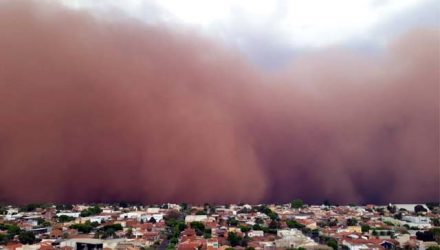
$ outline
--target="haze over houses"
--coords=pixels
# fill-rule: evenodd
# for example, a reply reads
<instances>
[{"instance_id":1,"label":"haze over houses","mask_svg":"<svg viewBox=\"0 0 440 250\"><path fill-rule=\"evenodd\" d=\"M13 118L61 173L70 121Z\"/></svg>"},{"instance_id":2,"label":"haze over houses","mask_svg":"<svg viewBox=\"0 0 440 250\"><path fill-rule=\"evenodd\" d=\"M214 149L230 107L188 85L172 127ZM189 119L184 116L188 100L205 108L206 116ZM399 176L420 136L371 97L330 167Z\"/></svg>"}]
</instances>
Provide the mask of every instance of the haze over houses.
<instances>
[{"instance_id":1,"label":"haze over houses","mask_svg":"<svg viewBox=\"0 0 440 250\"><path fill-rule=\"evenodd\" d=\"M306 205L299 199L287 204L264 204L254 205L242 204L220 205L206 204L202 205L174 204L150 205L130 204L122 202L115 204L80 204L76 205L32 204L20 206L4 205L0 207L0 249L17 250L49 250L53 249L74 250L96 249L117 250L127 249L134 250L159 249L292 249L350 249L354 250L369 249L439 249L440 237L440 208L438 203L414 204L366 205L332 205L327 202L322 205Z\"/></svg>"}]
</instances>

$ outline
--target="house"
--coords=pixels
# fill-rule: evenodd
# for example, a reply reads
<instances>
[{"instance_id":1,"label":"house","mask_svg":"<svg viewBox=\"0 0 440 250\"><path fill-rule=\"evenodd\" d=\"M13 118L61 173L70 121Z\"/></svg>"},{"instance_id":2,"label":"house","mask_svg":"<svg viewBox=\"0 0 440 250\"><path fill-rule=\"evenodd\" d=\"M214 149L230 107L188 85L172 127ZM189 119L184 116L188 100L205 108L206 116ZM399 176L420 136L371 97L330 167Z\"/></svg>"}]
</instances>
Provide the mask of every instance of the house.
<instances>
[{"instance_id":1,"label":"house","mask_svg":"<svg viewBox=\"0 0 440 250\"><path fill-rule=\"evenodd\" d=\"M187 224L193 222L207 222L208 220L208 216L206 215L187 215L185 218L185 223Z\"/></svg>"},{"instance_id":2,"label":"house","mask_svg":"<svg viewBox=\"0 0 440 250\"><path fill-rule=\"evenodd\" d=\"M80 213L78 212L58 212L60 213L56 213L57 218L58 217L62 216L66 216L74 218L76 218L80 217Z\"/></svg>"},{"instance_id":3,"label":"house","mask_svg":"<svg viewBox=\"0 0 440 250\"><path fill-rule=\"evenodd\" d=\"M93 223L94 222L100 223L101 224L102 222L111 220L111 216L109 215L97 215L99 216L94 216L88 217L88 220Z\"/></svg>"},{"instance_id":4,"label":"house","mask_svg":"<svg viewBox=\"0 0 440 250\"><path fill-rule=\"evenodd\" d=\"M252 238L255 237L263 237L264 235L264 231L260 230L252 230L247 233L248 237Z\"/></svg>"},{"instance_id":5,"label":"house","mask_svg":"<svg viewBox=\"0 0 440 250\"><path fill-rule=\"evenodd\" d=\"M206 240L193 240L189 239L182 242L177 245L177 250L187 250L202 249L206 249Z\"/></svg>"},{"instance_id":6,"label":"house","mask_svg":"<svg viewBox=\"0 0 440 250\"><path fill-rule=\"evenodd\" d=\"M219 243L218 238L212 238L210 239L209 239L206 241L207 247L208 250L211 249L215 249L219 248L220 244Z\"/></svg>"},{"instance_id":7,"label":"house","mask_svg":"<svg viewBox=\"0 0 440 250\"><path fill-rule=\"evenodd\" d=\"M73 248L75 250L98 250L103 249L103 245L104 241L99 239L79 238L77 239L72 239L64 241L60 243L60 247L65 247L65 246Z\"/></svg>"}]
</instances>

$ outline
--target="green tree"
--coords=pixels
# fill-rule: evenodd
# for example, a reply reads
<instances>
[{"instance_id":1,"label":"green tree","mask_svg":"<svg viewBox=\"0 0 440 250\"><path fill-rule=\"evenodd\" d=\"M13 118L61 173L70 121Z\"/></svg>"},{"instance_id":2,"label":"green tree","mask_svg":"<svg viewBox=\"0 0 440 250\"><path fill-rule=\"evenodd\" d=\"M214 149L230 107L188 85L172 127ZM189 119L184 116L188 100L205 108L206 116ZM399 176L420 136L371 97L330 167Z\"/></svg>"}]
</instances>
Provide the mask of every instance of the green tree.
<instances>
[{"instance_id":1,"label":"green tree","mask_svg":"<svg viewBox=\"0 0 440 250\"><path fill-rule=\"evenodd\" d=\"M347 226L356 226L358 222L356 218L348 218L346 224L347 222Z\"/></svg>"},{"instance_id":2,"label":"green tree","mask_svg":"<svg viewBox=\"0 0 440 250\"><path fill-rule=\"evenodd\" d=\"M228 220L228 225L231 226L237 226L239 222L235 217L230 217Z\"/></svg>"},{"instance_id":3,"label":"green tree","mask_svg":"<svg viewBox=\"0 0 440 250\"><path fill-rule=\"evenodd\" d=\"M440 246L431 246L426 249L428 250L440 250Z\"/></svg>"},{"instance_id":4,"label":"green tree","mask_svg":"<svg viewBox=\"0 0 440 250\"><path fill-rule=\"evenodd\" d=\"M302 208L304 204L304 202L300 199L296 199L291 202L291 207L297 209Z\"/></svg>"},{"instance_id":5,"label":"green tree","mask_svg":"<svg viewBox=\"0 0 440 250\"><path fill-rule=\"evenodd\" d=\"M203 237L206 239L208 239L212 237L211 234L211 229L205 229L204 232Z\"/></svg>"},{"instance_id":6,"label":"green tree","mask_svg":"<svg viewBox=\"0 0 440 250\"><path fill-rule=\"evenodd\" d=\"M368 232L369 232L370 228L370 226L366 224L363 224L361 227L361 229L363 233Z\"/></svg>"},{"instance_id":7,"label":"green tree","mask_svg":"<svg viewBox=\"0 0 440 250\"><path fill-rule=\"evenodd\" d=\"M438 243L440 244L440 228L436 227L438 228L432 228L430 231L432 232L434 240Z\"/></svg>"},{"instance_id":8,"label":"green tree","mask_svg":"<svg viewBox=\"0 0 440 250\"><path fill-rule=\"evenodd\" d=\"M176 244L178 243L178 238L174 237L170 239L170 243L175 245Z\"/></svg>"},{"instance_id":9,"label":"green tree","mask_svg":"<svg viewBox=\"0 0 440 250\"><path fill-rule=\"evenodd\" d=\"M255 219L255 223L258 224L263 224L264 222L265 221L261 218L259 217Z\"/></svg>"},{"instance_id":10,"label":"green tree","mask_svg":"<svg viewBox=\"0 0 440 250\"><path fill-rule=\"evenodd\" d=\"M287 226L290 228L295 228L300 229L306 227L302 224L301 224L294 220L290 220L286 221Z\"/></svg>"},{"instance_id":11,"label":"green tree","mask_svg":"<svg viewBox=\"0 0 440 250\"><path fill-rule=\"evenodd\" d=\"M227 239L232 247L234 247L240 244L240 243L242 239L243 238L239 236L234 232L228 232L228 236Z\"/></svg>"},{"instance_id":12,"label":"green tree","mask_svg":"<svg viewBox=\"0 0 440 250\"><path fill-rule=\"evenodd\" d=\"M74 224L72 225L68 228L75 229L79 232L84 233L89 233L94 229L94 225L88 221L85 223Z\"/></svg>"},{"instance_id":13,"label":"green tree","mask_svg":"<svg viewBox=\"0 0 440 250\"><path fill-rule=\"evenodd\" d=\"M250 231L250 227L249 227L245 225L241 225L240 228L240 230L244 233L249 232Z\"/></svg>"},{"instance_id":14,"label":"green tree","mask_svg":"<svg viewBox=\"0 0 440 250\"><path fill-rule=\"evenodd\" d=\"M101 213L102 211L102 210L99 206L95 205L96 206L90 207L81 211L80 216L82 217L86 217L96 215Z\"/></svg>"},{"instance_id":15,"label":"green tree","mask_svg":"<svg viewBox=\"0 0 440 250\"><path fill-rule=\"evenodd\" d=\"M130 239L133 238L133 229L132 228L128 228L126 233L126 237Z\"/></svg>"},{"instance_id":16,"label":"green tree","mask_svg":"<svg viewBox=\"0 0 440 250\"><path fill-rule=\"evenodd\" d=\"M33 244L37 241L36 240L34 233L30 231L23 231L21 232L20 233L18 237L20 242L20 243L25 244Z\"/></svg>"},{"instance_id":17,"label":"green tree","mask_svg":"<svg viewBox=\"0 0 440 250\"><path fill-rule=\"evenodd\" d=\"M75 220L75 219L76 218L65 215L61 215L57 217L58 222L62 223L69 222Z\"/></svg>"},{"instance_id":18,"label":"green tree","mask_svg":"<svg viewBox=\"0 0 440 250\"><path fill-rule=\"evenodd\" d=\"M38 218L37 220L38 226L44 227L48 227L51 226L51 223L47 221L42 218Z\"/></svg>"},{"instance_id":19,"label":"green tree","mask_svg":"<svg viewBox=\"0 0 440 250\"><path fill-rule=\"evenodd\" d=\"M12 225L7 225L6 227L8 238L10 239L14 238L15 235L19 235L21 231L21 230L18 226L14 225L10 224Z\"/></svg>"},{"instance_id":20,"label":"green tree","mask_svg":"<svg viewBox=\"0 0 440 250\"><path fill-rule=\"evenodd\" d=\"M102 227L103 230L112 229L115 231L119 231L124 229L123 228L121 224L117 223L116 224L104 225L106 226Z\"/></svg>"},{"instance_id":21,"label":"green tree","mask_svg":"<svg viewBox=\"0 0 440 250\"><path fill-rule=\"evenodd\" d=\"M197 235L200 236L204 234L205 228L204 224L200 222L195 221L190 223L191 228L193 228L196 232Z\"/></svg>"},{"instance_id":22,"label":"green tree","mask_svg":"<svg viewBox=\"0 0 440 250\"><path fill-rule=\"evenodd\" d=\"M338 248L338 244L336 240L334 239L329 239L326 241L326 245L334 249L335 250L339 249Z\"/></svg>"},{"instance_id":23,"label":"green tree","mask_svg":"<svg viewBox=\"0 0 440 250\"><path fill-rule=\"evenodd\" d=\"M8 241L9 240L6 234L0 234L0 245L6 245L6 244Z\"/></svg>"}]
</instances>

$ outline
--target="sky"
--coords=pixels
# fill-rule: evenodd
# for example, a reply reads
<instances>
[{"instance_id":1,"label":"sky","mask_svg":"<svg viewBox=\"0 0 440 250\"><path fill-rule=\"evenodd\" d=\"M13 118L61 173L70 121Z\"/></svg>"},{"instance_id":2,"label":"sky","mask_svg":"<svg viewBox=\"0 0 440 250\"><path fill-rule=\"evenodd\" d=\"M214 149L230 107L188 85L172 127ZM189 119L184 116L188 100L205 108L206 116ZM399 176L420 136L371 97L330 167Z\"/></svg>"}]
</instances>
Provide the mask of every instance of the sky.
<instances>
[{"instance_id":1,"label":"sky","mask_svg":"<svg viewBox=\"0 0 440 250\"><path fill-rule=\"evenodd\" d=\"M372 52L383 49L393 37L416 27L438 27L439 23L440 9L438 2L434 0L358 0L354 1L346 0L335 0L331 1L321 0L262 0L258 1L242 0L215 1L193 0L185 1L173 0L155 1L136 0L120 1L114 0L106 1L68 0L64 3L72 8L93 10L97 15L105 13L115 16L122 15L129 16L147 23L175 26L196 31L238 49L248 56L255 63L269 69L277 68L284 65L299 54L328 47L342 46L366 52Z\"/></svg>"},{"instance_id":2,"label":"sky","mask_svg":"<svg viewBox=\"0 0 440 250\"><path fill-rule=\"evenodd\" d=\"M0 156L0 202L13 203L46 202L104 202L125 201L149 203L249 203L288 202L297 198L316 204L328 200L337 204L360 203L418 203L437 200L440 195L440 116L439 108L440 58L439 5L433 1L184 1L74 1L0 0Z\"/></svg>"}]
</instances>

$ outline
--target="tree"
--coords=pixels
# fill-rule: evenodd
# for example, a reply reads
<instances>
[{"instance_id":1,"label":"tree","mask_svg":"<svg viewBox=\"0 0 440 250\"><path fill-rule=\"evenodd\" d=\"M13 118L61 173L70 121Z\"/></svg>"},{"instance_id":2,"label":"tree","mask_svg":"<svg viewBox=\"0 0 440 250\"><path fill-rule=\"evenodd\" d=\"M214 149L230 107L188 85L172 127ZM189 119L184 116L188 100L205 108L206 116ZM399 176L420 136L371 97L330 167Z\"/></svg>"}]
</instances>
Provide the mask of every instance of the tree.
<instances>
[{"instance_id":1,"label":"tree","mask_svg":"<svg viewBox=\"0 0 440 250\"><path fill-rule=\"evenodd\" d=\"M304 204L304 202L300 199L296 199L291 202L291 207L297 209L302 208Z\"/></svg>"},{"instance_id":2,"label":"tree","mask_svg":"<svg viewBox=\"0 0 440 250\"><path fill-rule=\"evenodd\" d=\"M334 227L338 225L338 220L335 218L330 218L330 220L328 222L328 226L330 227Z\"/></svg>"},{"instance_id":3,"label":"tree","mask_svg":"<svg viewBox=\"0 0 440 250\"><path fill-rule=\"evenodd\" d=\"M30 203L32 204L28 204L24 206L20 207L20 211L23 212L32 212L36 210L37 208L41 207L41 204L36 204Z\"/></svg>"},{"instance_id":4,"label":"tree","mask_svg":"<svg viewBox=\"0 0 440 250\"><path fill-rule=\"evenodd\" d=\"M206 215L207 214L206 211L202 210L200 210L196 212L196 215Z\"/></svg>"},{"instance_id":5,"label":"tree","mask_svg":"<svg viewBox=\"0 0 440 250\"><path fill-rule=\"evenodd\" d=\"M207 239L211 238L211 229L205 229L204 232L203 236L206 240Z\"/></svg>"},{"instance_id":6,"label":"tree","mask_svg":"<svg viewBox=\"0 0 440 250\"><path fill-rule=\"evenodd\" d=\"M6 228L5 228L7 232L7 235L9 239L13 239L15 235L19 235L21 231L21 230L18 226L14 225L10 224L12 225L6 225Z\"/></svg>"},{"instance_id":7,"label":"tree","mask_svg":"<svg viewBox=\"0 0 440 250\"><path fill-rule=\"evenodd\" d=\"M440 202L427 202L426 205L431 211L435 209L437 206L437 208L440 207Z\"/></svg>"},{"instance_id":8,"label":"tree","mask_svg":"<svg viewBox=\"0 0 440 250\"><path fill-rule=\"evenodd\" d=\"M243 233L245 233L251 230L250 229L248 226L242 225L241 224L240 228Z\"/></svg>"},{"instance_id":9,"label":"tree","mask_svg":"<svg viewBox=\"0 0 440 250\"><path fill-rule=\"evenodd\" d=\"M259 217L255 219L255 223L258 224L263 224L264 222L265 221L261 218Z\"/></svg>"},{"instance_id":10,"label":"tree","mask_svg":"<svg viewBox=\"0 0 440 250\"><path fill-rule=\"evenodd\" d=\"M96 206L90 207L81 211L80 216L82 217L86 217L99 214L103 211L102 210L99 206L95 205Z\"/></svg>"},{"instance_id":11,"label":"tree","mask_svg":"<svg viewBox=\"0 0 440 250\"><path fill-rule=\"evenodd\" d=\"M23 231L21 232L20 233L18 237L20 242L20 243L25 244L33 244L37 241L36 240L34 233L30 231Z\"/></svg>"},{"instance_id":12,"label":"tree","mask_svg":"<svg viewBox=\"0 0 440 250\"><path fill-rule=\"evenodd\" d=\"M103 230L112 229L115 231L119 231L124 229L123 228L121 224L117 223L116 224L104 225L106 226L102 227Z\"/></svg>"},{"instance_id":13,"label":"tree","mask_svg":"<svg viewBox=\"0 0 440 250\"><path fill-rule=\"evenodd\" d=\"M331 202L327 199L326 199L322 202L324 206L331 206Z\"/></svg>"},{"instance_id":14,"label":"tree","mask_svg":"<svg viewBox=\"0 0 440 250\"><path fill-rule=\"evenodd\" d=\"M0 245L6 245L6 244L8 240L8 238L6 234L0 234Z\"/></svg>"},{"instance_id":15,"label":"tree","mask_svg":"<svg viewBox=\"0 0 440 250\"><path fill-rule=\"evenodd\" d=\"M300 229L306 227L302 224L301 224L294 220L290 220L286 221L287 226L290 228L295 228Z\"/></svg>"},{"instance_id":16,"label":"tree","mask_svg":"<svg viewBox=\"0 0 440 250\"><path fill-rule=\"evenodd\" d=\"M131 238L133 238L133 229L132 228L128 228L126 233L126 237L130 239Z\"/></svg>"},{"instance_id":17,"label":"tree","mask_svg":"<svg viewBox=\"0 0 440 250\"><path fill-rule=\"evenodd\" d=\"M149 222L155 224L156 223L156 219L152 216L149 220Z\"/></svg>"},{"instance_id":18,"label":"tree","mask_svg":"<svg viewBox=\"0 0 440 250\"><path fill-rule=\"evenodd\" d=\"M69 227L69 228L78 230L79 232L84 233L90 233L94 228L98 226L98 223L94 222L95 223L90 223L90 221L85 222L87 223L78 224L74 224Z\"/></svg>"},{"instance_id":19,"label":"tree","mask_svg":"<svg viewBox=\"0 0 440 250\"><path fill-rule=\"evenodd\" d=\"M415 213L426 212L427 212L427 209L424 208L424 206L419 204L420 205L416 205L414 208Z\"/></svg>"},{"instance_id":20,"label":"tree","mask_svg":"<svg viewBox=\"0 0 440 250\"><path fill-rule=\"evenodd\" d=\"M397 209L398 208L394 205L389 204L387 207L387 210L391 213L393 214L396 213Z\"/></svg>"},{"instance_id":21,"label":"tree","mask_svg":"<svg viewBox=\"0 0 440 250\"><path fill-rule=\"evenodd\" d=\"M58 222L63 223L75 220L75 219L76 218L65 215L61 215L57 217L58 221Z\"/></svg>"},{"instance_id":22,"label":"tree","mask_svg":"<svg viewBox=\"0 0 440 250\"><path fill-rule=\"evenodd\" d=\"M363 224L361 227L361 229L363 233L368 232L369 232L370 228L370 226L366 224Z\"/></svg>"},{"instance_id":23,"label":"tree","mask_svg":"<svg viewBox=\"0 0 440 250\"><path fill-rule=\"evenodd\" d=\"M182 210L187 210L188 209L188 205L186 203L182 203L181 206Z\"/></svg>"},{"instance_id":24,"label":"tree","mask_svg":"<svg viewBox=\"0 0 440 250\"><path fill-rule=\"evenodd\" d=\"M74 224L69 227L69 228L74 229L75 229L79 232L84 233L90 233L93 228L92 226L84 224Z\"/></svg>"},{"instance_id":25,"label":"tree","mask_svg":"<svg viewBox=\"0 0 440 250\"><path fill-rule=\"evenodd\" d=\"M231 226L237 226L239 222L238 221L235 217L232 217L228 219L228 225Z\"/></svg>"},{"instance_id":26,"label":"tree","mask_svg":"<svg viewBox=\"0 0 440 250\"><path fill-rule=\"evenodd\" d=\"M329 239L326 241L326 245L334 249L335 250L339 249L338 248L338 244L336 240L334 239Z\"/></svg>"},{"instance_id":27,"label":"tree","mask_svg":"<svg viewBox=\"0 0 440 250\"><path fill-rule=\"evenodd\" d=\"M196 232L197 235L200 236L204 234L205 228L204 224L200 222L194 221L190 223L191 228L193 228Z\"/></svg>"},{"instance_id":28,"label":"tree","mask_svg":"<svg viewBox=\"0 0 440 250\"><path fill-rule=\"evenodd\" d=\"M98 230L95 235L96 238L106 238L113 237L117 234L114 233L117 231L123 230L123 229L122 225L117 223L118 224L114 224L106 225Z\"/></svg>"},{"instance_id":29,"label":"tree","mask_svg":"<svg viewBox=\"0 0 440 250\"><path fill-rule=\"evenodd\" d=\"M228 232L228 236L227 239L232 247L234 247L240 244L240 243L242 239L243 238L239 236L234 232Z\"/></svg>"},{"instance_id":30,"label":"tree","mask_svg":"<svg viewBox=\"0 0 440 250\"><path fill-rule=\"evenodd\" d=\"M433 234L434 240L438 243L440 244L440 228L433 228L430 230Z\"/></svg>"},{"instance_id":31,"label":"tree","mask_svg":"<svg viewBox=\"0 0 440 250\"><path fill-rule=\"evenodd\" d=\"M440 250L440 246L431 246L426 249L428 250Z\"/></svg>"},{"instance_id":32,"label":"tree","mask_svg":"<svg viewBox=\"0 0 440 250\"><path fill-rule=\"evenodd\" d=\"M347 226L356 226L358 222L356 218L348 218L346 224L347 222Z\"/></svg>"},{"instance_id":33,"label":"tree","mask_svg":"<svg viewBox=\"0 0 440 250\"><path fill-rule=\"evenodd\" d=\"M258 212L260 212L265 214L272 220L278 220L279 218L278 214L273 211L265 205L261 205L256 208Z\"/></svg>"},{"instance_id":34,"label":"tree","mask_svg":"<svg viewBox=\"0 0 440 250\"><path fill-rule=\"evenodd\" d=\"M275 220L271 220L271 222L269 224L269 228L272 229L278 229L279 227L279 223Z\"/></svg>"},{"instance_id":35,"label":"tree","mask_svg":"<svg viewBox=\"0 0 440 250\"><path fill-rule=\"evenodd\" d=\"M43 227L47 227L51 226L51 223L47 221L42 218L38 218L37 220L38 226Z\"/></svg>"},{"instance_id":36,"label":"tree","mask_svg":"<svg viewBox=\"0 0 440 250\"><path fill-rule=\"evenodd\" d=\"M3 206L0 206L0 215L8 214L7 213L7 208Z\"/></svg>"},{"instance_id":37,"label":"tree","mask_svg":"<svg viewBox=\"0 0 440 250\"><path fill-rule=\"evenodd\" d=\"M434 241L434 233L431 231L418 231L416 234L417 239L423 241Z\"/></svg>"},{"instance_id":38,"label":"tree","mask_svg":"<svg viewBox=\"0 0 440 250\"><path fill-rule=\"evenodd\" d=\"M182 218L183 216L179 211L172 209L170 211L169 209L164 218L165 221L173 220L177 220Z\"/></svg>"},{"instance_id":39,"label":"tree","mask_svg":"<svg viewBox=\"0 0 440 250\"><path fill-rule=\"evenodd\" d=\"M57 204L56 206L56 210L72 210L73 208L74 207L70 204Z\"/></svg>"}]
</instances>

